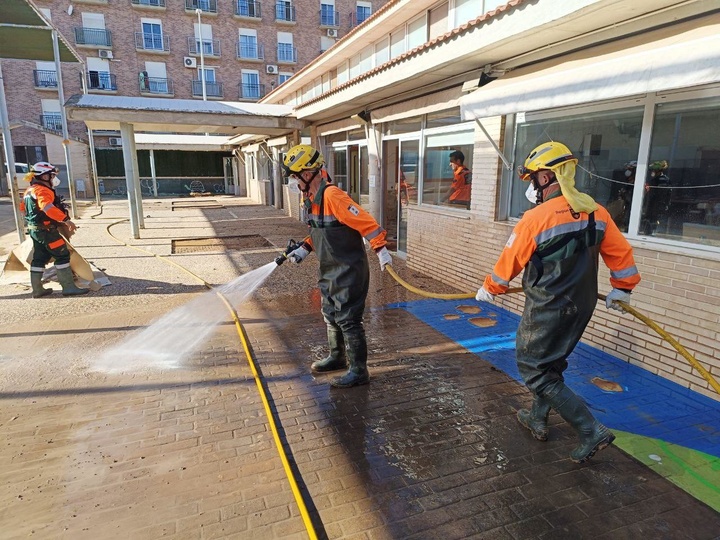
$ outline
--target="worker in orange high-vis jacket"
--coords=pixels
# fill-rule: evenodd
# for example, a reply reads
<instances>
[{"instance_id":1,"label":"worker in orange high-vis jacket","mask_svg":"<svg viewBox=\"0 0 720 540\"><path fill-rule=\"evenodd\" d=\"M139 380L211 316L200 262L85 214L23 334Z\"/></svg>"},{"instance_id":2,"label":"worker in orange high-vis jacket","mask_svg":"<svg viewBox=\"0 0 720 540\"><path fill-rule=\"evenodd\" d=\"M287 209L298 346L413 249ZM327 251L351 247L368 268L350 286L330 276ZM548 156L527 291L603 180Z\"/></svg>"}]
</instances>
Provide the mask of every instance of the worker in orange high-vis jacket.
<instances>
[{"instance_id":1,"label":"worker in orange high-vis jacket","mask_svg":"<svg viewBox=\"0 0 720 540\"><path fill-rule=\"evenodd\" d=\"M471 183L472 173L464 164L465 155L459 150L455 150L449 154L449 160L450 166L453 172L453 179L450 187L439 202L448 202L454 205L459 205L468 208L470 207L471 193Z\"/></svg>"},{"instance_id":2,"label":"worker in orange high-vis jacket","mask_svg":"<svg viewBox=\"0 0 720 540\"><path fill-rule=\"evenodd\" d=\"M477 301L492 301L495 295L506 292L510 282L524 269L522 284L526 300L516 339L517 364L524 381L535 397L531 408L518 410L517 419L541 442L548 438L547 418L551 408L573 427L579 435L580 443L571 453L571 460L581 464L616 438L606 427L596 420L582 399L564 384L563 373L568 366L567 358L576 346L591 318L597 301L599 255L610 269L611 292L607 296L606 307L623 311L617 301L629 303L630 293L640 280L631 248L606 209L575 188L575 168L577 160L564 144L549 141L532 150L519 171L521 179L533 182L525 195L539 206L526 211L515 227L491 274L486 277L476 296Z\"/></svg>"},{"instance_id":3,"label":"worker in orange high-vis jacket","mask_svg":"<svg viewBox=\"0 0 720 540\"><path fill-rule=\"evenodd\" d=\"M333 184L324 166L324 158L319 151L308 145L297 145L289 150L284 159L285 170L289 177L288 187L292 191L302 193L310 232L301 245L286 256L292 263L300 263L313 250L320 261L319 283L322 299L322 313L326 323L330 354L327 358L312 363L311 370L320 373L348 369L345 374L330 383L334 387L345 388L368 383L367 346L363 323L364 308L369 286L369 267L363 239L367 241L378 256L382 271L392 261L386 246L386 232L371 215L350 198L345 192Z\"/></svg>"},{"instance_id":4,"label":"worker in orange high-vis jacket","mask_svg":"<svg viewBox=\"0 0 720 540\"><path fill-rule=\"evenodd\" d=\"M58 225L63 223L69 233L73 233L77 227L70 219L61 197L57 195L54 188L60 184L57 175L58 169L47 162L38 162L32 166L25 178L31 184L24 193L23 199L20 203L20 211L24 214L29 234L32 239L34 248L30 272L33 298L39 298L51 294L53 289L42 288L42 278L46 264L54 257L57 274L64 296L86 294L89 290L75 286L72 270L70 266L70 252L65 240L58 231Z\"/></svg>"}]
</instances>

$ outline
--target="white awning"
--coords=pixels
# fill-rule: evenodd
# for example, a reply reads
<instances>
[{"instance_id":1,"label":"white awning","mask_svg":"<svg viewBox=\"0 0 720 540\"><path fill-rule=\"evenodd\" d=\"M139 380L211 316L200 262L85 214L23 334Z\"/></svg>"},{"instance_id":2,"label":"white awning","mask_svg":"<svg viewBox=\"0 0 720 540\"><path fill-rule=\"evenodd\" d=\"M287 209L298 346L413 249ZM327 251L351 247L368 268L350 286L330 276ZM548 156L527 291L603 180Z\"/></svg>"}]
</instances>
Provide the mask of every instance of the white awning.
<instances>
[{"instance_id":1,"label":"white awning","mask_svg":"<svg viewBox=\"0 0 720 540\"><path fill-rule=\"evenodd\" d=\"M462 118L468 120L522 112L535 111L669 90L720 82L720 22L699 27L683 33L669 35L673 31L669 29L581 51L534 66L510 72L501 78L463 97L460 102Z\"/></svg>"}]
</instances>

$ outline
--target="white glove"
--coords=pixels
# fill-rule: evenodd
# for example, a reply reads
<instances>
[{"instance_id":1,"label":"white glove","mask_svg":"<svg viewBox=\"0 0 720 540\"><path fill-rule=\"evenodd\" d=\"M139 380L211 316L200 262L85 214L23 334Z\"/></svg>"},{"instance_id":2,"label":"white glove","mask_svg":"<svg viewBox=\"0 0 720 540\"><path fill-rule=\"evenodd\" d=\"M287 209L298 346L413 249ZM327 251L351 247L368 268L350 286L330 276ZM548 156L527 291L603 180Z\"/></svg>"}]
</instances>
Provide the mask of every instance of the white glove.
<instances>
[{"instance_id":1,"label":"white glove","mask_svg":"<svg viewBox=\"0 0 720 540\"><path fill-rule=\"evenodd\" d=\"M384 271L386 265L392 265L392 260L391 256L386 247L382 247L379 251L376 252L379 259L380 266L382 271Z\"/></svg>"},{"instance_id":2,"label":"white glove","mask_svg":"<svg viewBox=\"0 0 720 540\"><path fill-rule=\"evenodd\" d=\"M606 297L606 307L609 309L615 309L622 312L627 312L617 303L614 301L620 301L630 305L630 300L631 294L622 290L615 288L613 288L610 293Z\"/></svg>"},{"instance_id":3,"label":"white glove","mask_svg":"<svg viewBox=\"0 0 720 540\"><path fill-rule=\"evenodd\" d=\"M287 257L289 261L295 264L301 263L304 259L309 253L309 252L304 246L300 246L300 247L291 252Z\"/></svg>"},{"instance_id":4,"label":"white glove","mask_svg":"<svg viewBox=\"0 0 720 540\"><path fill-rule=\"evenodd\" d=\"M475 298L478 301L490 302L490 303L494 302L494 295L488 291L483 287L479 288Z\"/></svg>"}]
</instances>

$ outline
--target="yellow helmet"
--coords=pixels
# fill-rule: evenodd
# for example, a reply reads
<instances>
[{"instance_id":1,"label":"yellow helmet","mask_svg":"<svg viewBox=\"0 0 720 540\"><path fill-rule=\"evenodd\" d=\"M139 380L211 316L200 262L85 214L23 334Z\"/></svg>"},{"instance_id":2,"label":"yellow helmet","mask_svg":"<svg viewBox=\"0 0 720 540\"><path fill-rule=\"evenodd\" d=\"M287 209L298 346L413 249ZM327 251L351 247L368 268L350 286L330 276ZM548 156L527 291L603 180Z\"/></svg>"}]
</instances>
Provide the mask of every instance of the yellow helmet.
<instances>
[{"instance_id":1,"label":"yellow helmet","mask_svg":"<svg viewBox=\"0 0 720 540\"><path fill-rule=\"evenodd\" d=\"M301 144L295 146L288 151L284 159L284 165L289 174L295 173L299 173L305 170L319 169L323 166L325 162L321 153L311 146Z\"/></svg>"},{"instance_id":2,"label":"yellow helmet","mask_svg":"<svg viewBox=\"0 0 720 540\"><path fill-rule=\"evenodd\" d=\"M530 175L542 169L553 169L562 164L571 161L577 162L578 160L572 154L568 147L561 143L552 141L541 144L532 150L526 159L523 166L518 168L518 174L523 181L530 181Z\"/></svg>"}]
</instances>

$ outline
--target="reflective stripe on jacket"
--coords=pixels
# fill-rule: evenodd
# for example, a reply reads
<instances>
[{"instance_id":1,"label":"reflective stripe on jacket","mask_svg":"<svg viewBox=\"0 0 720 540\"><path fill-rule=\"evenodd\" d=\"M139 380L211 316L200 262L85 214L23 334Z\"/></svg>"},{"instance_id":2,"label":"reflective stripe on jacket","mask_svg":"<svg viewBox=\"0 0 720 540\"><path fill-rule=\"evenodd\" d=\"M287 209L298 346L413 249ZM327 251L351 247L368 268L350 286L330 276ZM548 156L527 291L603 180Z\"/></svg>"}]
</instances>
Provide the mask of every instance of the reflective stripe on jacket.
<instances>
[{"instance_id":1,"label":"reflective stripe on jacket","mask_svg":"<svg viewBox=\"0 0 720 540\"><path fill-rule=\"evenodd\" d=\"M484 283L485 289L494 294L502 294L508 289L510 281L526 267L536 252L549 252L548 259L558 261L571 255L575 248L574 240L568 242L567 235L575 236L588 226L588 213L574 213L564 197L558 193L540 205L526 212L515 227L491 274L487 276ZM598 205L594 215L600 254L611 273L610 280L612 287L632 290L641 279L636 267L631 247L604 207ZM554 243L562 246L559 250L553 251Z\"/></svg>"},{"instance_id":2,"label":"reflective stripe on jacket","mask_svg":"<svg viewBox=\"0 0 720 540\"><path fill-rule=\"evenodd\" d=\"M387 233L370 214L351 199L349 195L333 184L327 184L319 190L311 204L307 218L308 225L312 228L323 228L344 225L358 232L363 238L369 242L373 250L378 250L385 246ZM304 240L312 247L312 241L309 237Z\"/></svg>"},{"instance_id":3,"label":"reflective stripe on jacket","mask_svg":"<svg viewBox=\"0 0 720 540\"><path fill-rule=\"evenodd\" d=\"M57 206L60 201L55 191L50 188L40 184L31 184L24 193L23 199L20 203L20 210L25 216L28 225L50 225L53 221L58 222L62 222L68 217L66 213Z\"/></svg>"}]
</instances>

